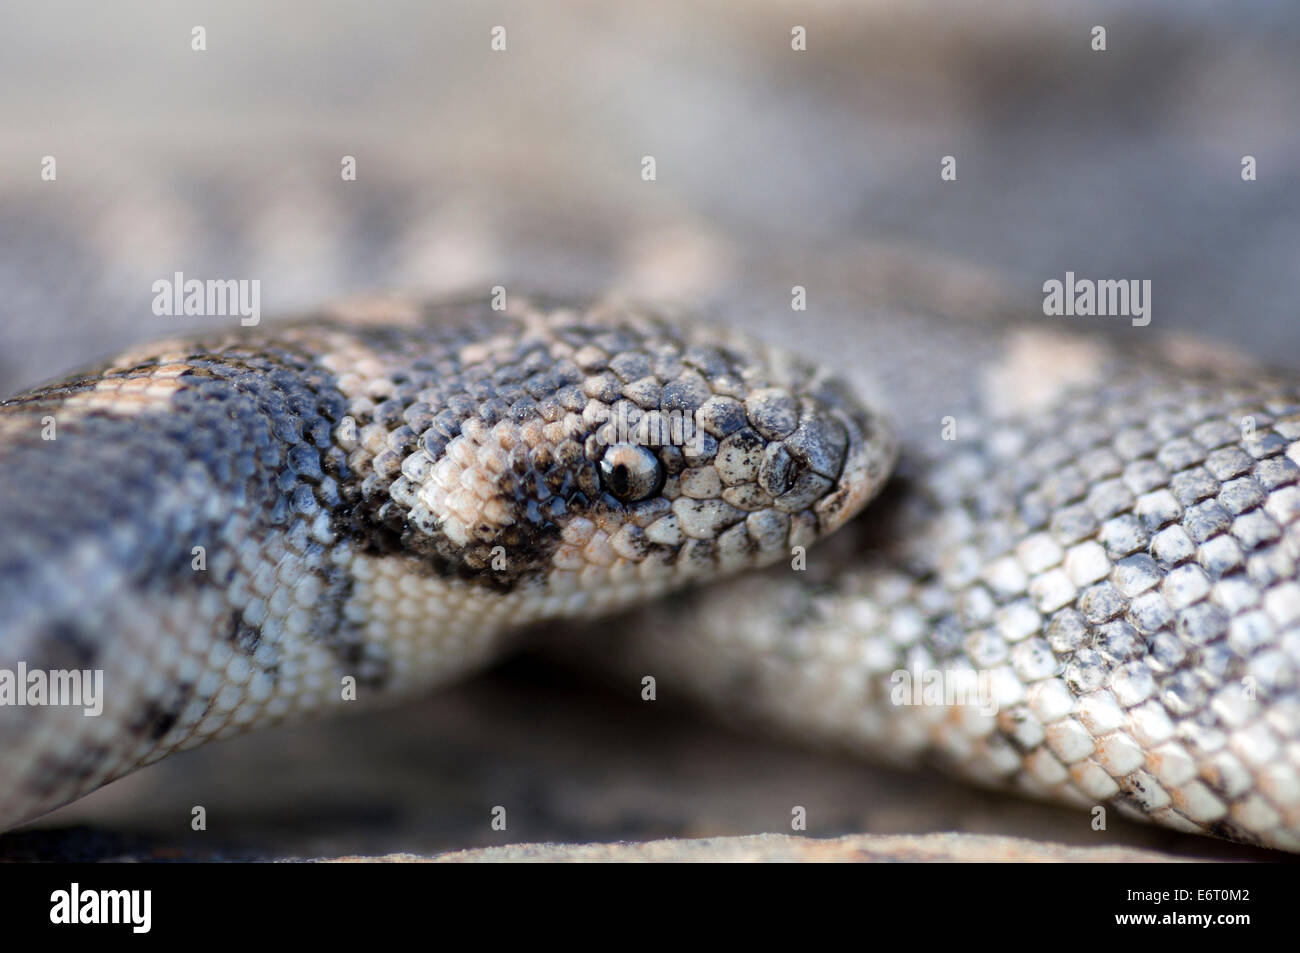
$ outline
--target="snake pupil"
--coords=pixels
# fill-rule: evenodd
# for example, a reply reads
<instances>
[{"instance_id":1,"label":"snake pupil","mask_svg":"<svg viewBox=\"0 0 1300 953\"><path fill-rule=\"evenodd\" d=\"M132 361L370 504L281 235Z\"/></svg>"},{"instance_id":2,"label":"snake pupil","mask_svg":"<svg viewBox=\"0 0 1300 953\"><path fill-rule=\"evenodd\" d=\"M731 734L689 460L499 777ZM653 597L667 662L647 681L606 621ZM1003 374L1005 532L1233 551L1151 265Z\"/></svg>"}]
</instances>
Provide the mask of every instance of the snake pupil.
<instances>
[{"instance_id":1,"label":"snake pupil","mask_svg":"<svg viewBox=\"0 0 1300 953\"><path fill-rule=\"evenodd\" d=\"M619 463L612 470L610 477L610 487L614 495L621 497L629 495L631 480L629 470L625 464Z\"/></svg>"}]
</instances>

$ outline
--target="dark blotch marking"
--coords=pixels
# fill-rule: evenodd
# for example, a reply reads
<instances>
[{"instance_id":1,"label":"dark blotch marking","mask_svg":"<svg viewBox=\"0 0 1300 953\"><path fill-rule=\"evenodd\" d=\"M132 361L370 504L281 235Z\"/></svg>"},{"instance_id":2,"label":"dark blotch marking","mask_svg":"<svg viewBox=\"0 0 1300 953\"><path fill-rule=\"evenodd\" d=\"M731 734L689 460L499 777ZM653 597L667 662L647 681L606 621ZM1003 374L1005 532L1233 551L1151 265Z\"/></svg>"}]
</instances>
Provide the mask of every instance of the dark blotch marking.
<instances>
[{"instance_id":1,"label":"dark blotch marking","mask_svg":"<svg viewBox=\"0 0 1300 953\"><path fill-rule=\"evenodd\" d=\"M100 646L95 640L76 624L66 620L58 620L49 624L35 642L42 648L40 657L29 662L29 668L48 671L59 670L84 670L93 668L99 656Z\"/></svg>"},{"instance_id":2,"label":"dark blotch marking","mask_svg":"<svg viewBox=\"0 0 1300 953\"><path fill-rule=\"evenodd\" d=\"M235 611L231 613L229 630L226 635L227 640L233 643L240 652L249 656L254 654L261 642L262 635L260 627L249 626L243 619L241 611Z\"/></svg>"},{"instance_id":3,"label":"dark blotch marking","mask_svg":"<svg viewBox=\"0 0 1300 953\"><path fill-rule=\"evenodd\" d=\"M149 737L151 740L158 741L167 735L175 725L194 693L194 687L192 683L185 682L178 685L172 698L165 701L158 699L151 700L137 718L129 724L128 730L136 735Z\"/></svg>"}]
</instances>

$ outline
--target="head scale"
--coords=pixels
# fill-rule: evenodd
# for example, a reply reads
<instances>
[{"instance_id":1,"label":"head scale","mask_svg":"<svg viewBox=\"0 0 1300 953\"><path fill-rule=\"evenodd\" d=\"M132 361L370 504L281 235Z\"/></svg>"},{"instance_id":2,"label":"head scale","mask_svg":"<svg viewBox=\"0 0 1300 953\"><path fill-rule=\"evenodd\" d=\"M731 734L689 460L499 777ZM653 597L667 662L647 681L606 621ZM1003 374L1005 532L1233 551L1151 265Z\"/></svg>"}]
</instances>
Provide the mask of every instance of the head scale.
<instances>
[{"instance_id":1,"label":"head scale","mask_svg":"<svg viewBox=\"0 0 1300 953\"><path fill-rule=\"evenodd\" d=\"M895 438L887 425L823 370L734 333L676 321L625 305L546 308L519 301L505 314L480 309L454 323L463 337L447 334L447 314L429 319L451 345L426 375L414 375L387 404L401 407L367 482L370 510L400 541L401 549L446 574L491 588L542 587L563 595L606 590L595 602L608 607L685 582L771 563L839 526L875 494L892 464Z\"/></svg>"}]
</instances>

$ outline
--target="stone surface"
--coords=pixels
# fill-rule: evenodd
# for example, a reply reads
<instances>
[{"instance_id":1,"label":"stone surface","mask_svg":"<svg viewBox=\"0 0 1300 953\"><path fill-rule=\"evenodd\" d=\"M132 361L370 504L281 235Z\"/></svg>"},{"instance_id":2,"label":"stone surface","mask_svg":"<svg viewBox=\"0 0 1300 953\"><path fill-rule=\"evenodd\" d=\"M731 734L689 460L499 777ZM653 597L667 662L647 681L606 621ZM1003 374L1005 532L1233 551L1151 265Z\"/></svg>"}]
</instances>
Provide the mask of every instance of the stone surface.
<instances>
[{"instance_id":1,"label":"stone surface","mask_svg":"<svg viewBox=\"0 0 1300 953\"><path fill-rule=\"evenodd\" d=\"M857 835L827 839L806 838L792 835L763 834L728 838L663 840L640 843L575 845L527 844L439 854L427 860L445 863L492 863L507 862L688 863L692 862L749 863L854 863L957 862L1150 863L1174 860L1161 852L1115 847L1075 847L1020 838L982 835L942 834L907 836ZM373 860L409 862L425 859L404 855L391 855ZM337 858L345 862L360 858Z\"/></svg>"}]
</instances>

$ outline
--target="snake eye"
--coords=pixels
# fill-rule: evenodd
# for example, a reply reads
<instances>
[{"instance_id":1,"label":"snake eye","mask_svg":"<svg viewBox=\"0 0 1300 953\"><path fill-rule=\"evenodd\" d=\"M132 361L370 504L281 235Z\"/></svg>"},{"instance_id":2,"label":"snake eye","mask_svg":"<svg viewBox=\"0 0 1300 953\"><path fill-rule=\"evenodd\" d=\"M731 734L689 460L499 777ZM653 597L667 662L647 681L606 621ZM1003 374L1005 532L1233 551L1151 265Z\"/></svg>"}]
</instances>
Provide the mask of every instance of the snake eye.
<instances>
[{"instance_id":1,"label":"snake eye","mask_svg":"<svg viewBox=\"0 0 1300 953\"><path fill-rule=\"evenodd\" d=\"M599 468L603 486L608 493L623 502L634 502L645 499L658 491L663 483L663 468L656 455L646 448L632 444L615 444L606 449L599 463Z\"/></svg>"}]
</instances>

